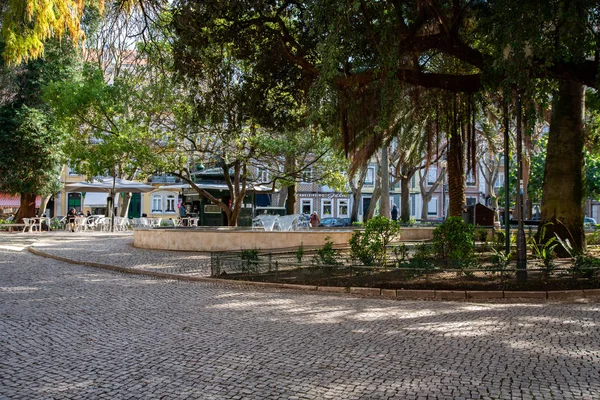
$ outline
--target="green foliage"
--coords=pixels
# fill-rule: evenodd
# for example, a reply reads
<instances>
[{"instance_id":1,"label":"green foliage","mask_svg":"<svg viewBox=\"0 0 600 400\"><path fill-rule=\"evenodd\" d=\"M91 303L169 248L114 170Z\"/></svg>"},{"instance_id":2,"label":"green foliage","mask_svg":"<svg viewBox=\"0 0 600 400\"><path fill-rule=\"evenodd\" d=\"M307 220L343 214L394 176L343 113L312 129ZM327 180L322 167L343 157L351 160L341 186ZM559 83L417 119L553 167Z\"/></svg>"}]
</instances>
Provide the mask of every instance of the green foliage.
<instances>
[{"instance_id":1,"label":"green foliage","mask_svg":"<svg viewBox=\"0 0 600 400\"><path fill-rule=\"evenodd\" d=\"M61 148L62 136L56 125L54 116L42 100L42 89L56 80L70 80L75 73L79 60L68 43L61 44L53 43L47 47L46 58L32 61L18 68L1 65L0 76L4 89L0 103L0 192L46 195L53 194L60 190L59 177L64 158Z\"/></svg>"},{"instance_id":2,"label":"green foliage","mask_svg":"<svg viewBox=\"0 0 600 400\"><path fill-rule=\"evenodd\" d=\"M600 231L598 231L598 226L597 226L595 231L591 233L586 235L586 243L589 245L599 245L600 243Z\"/></svg>"},{"instance_id":3,"label":"green foliage","mask_svg":"<svg viewBox=\"0 0 600 400\"><path fill-rule=\"evenodd\" d=\"M243 260L257 262L259 259L259 249L246 249L241 251L241 259Z\"/></svg>"},{"instance_id":4,"label":"green foliage","mask_svg":"<svg viewBox=\"0 0 600 400\"><path fill-rule=\"evenodd\" d=\"M505 242L505 232L503 231L496 231L493 239L495 247L496 246L500 246L500 247L504 246Z\"/></svg>"},{"instance_id":5,"label":"green foliage","mask_svg":"<svg viewBox=\"0 0 600 400\"><path fill-rule=\"evenodd\" d=\"M9 193L30 193L43 195L56 193L60 188L58 181L63 160L61 152L57 148L60 142L60 135L54 130L51 122L44 111L24 105L17 109L5 107L0 109L0 190Z\"/></svg>"},{"instance_id":6,"label":"green foliage","mask_svg":"<svg viewBox=\"0 0 600 400\"><path fill-rule=\"evenodd\" d=\"M241 271L251 274L252 273L259 273L259 249L246 249L242 250L240 258L243 262L241 264Z\"/></svg>"},{"instance_id":7,"label":"green foliage","mask_svg":"<svg viewBox=\"0 0 600 400\"><path fill-rule=\"evenodd\" d=\"M317 249L316 254L313 260L315 264L327 267L335 266L343 264L339 261L340 255L339 250L335 249L334 245L329 236L325 237L325 243L323 247Z\"/></svg>"},{"instance_id":8,"label":"green foliage","mask_svg":"<svg viewBox=\"0 0 600 400\"><path fill-rule=\"evenodd\" d=\"M507 268L510 262L511 257L511 253L506 254L504 251L496 249L496 248L492 247L492 253L493 251L492 260L495 263L497 268L503 269Z\"/></svg>"},{"instance_id":9,"label":"green foliage","mask_svg":"<svg viewBox=\"0 0 600 400\"><path fill-rule=\"evenodd\" d=\"M397 264L399 265L403 265L407 262L409 255L409 251L408 246L404 243L400 243L402 244L393 247L393 252L396 258Z\"/></svg>"},{"instance_id":10,"label":"green foliage","mask_svg":"<svg viewBox=\"0 0 600 400\"><path fill-rule=\"evenodd\" d=\"M478 240L485 243L486 241L487 243L488 231L488 230L484 228L479 228L475 230L474 237Z\"/></svg>"},{"instance_id":11,"label":"green foliage","mask_svg":"<svg viewBox=\"0 0 600 400\"><path fill-rule=\"evenodd\" d=\"M556 234L556 239L569 255L573 261L573 271L574 275L586 278L592 278L600 273L600 260L596 258L579 252L573 247L568 239L562 239Z\"/></svg>"},{"instance_id":12,"label":"green foliage","mask_svg":"<svg viewBox=\"0 0 600 400\"><path fill-rule=\"evenodd\" d=\"M465 224L461 217L450 217L434 230L433 244L438 258L453 262L464 263L468 263L474 260L474 227L470 224Z\"/></svg>"},{"instance_id":13,"label":"green foliage","mask_svg":"<svg viewBox=\"0 0 600 400\"><path fill-rule=\"evenodd\" d=\"M546 237L546 231L548 226L553 224L551 223L547 223L541 227L538 235L539 241L535 239L535 237L528 239L528 245L533 254L537 259L541 260L547 272L551 270L554 265L553 261L554 257L554 250L559 244L557 237L552 237L544 242L544 238Z\"/></svg>"},{"instance_id":14,"label":"green foliage","mask_svg":"<svg viewBox=\"0 0 600 400\"><path fill-rule=\"evenodd\" d=\"M423 242L415 246L415 252L410 260L410 267L417 269L428 270L434 268L433 257L434 250L431 245Z\"/></svg>"},{"instance_id":15,"label":"green foliage","mask_svg":"<svg viewBox=\"0 0 600 400\"><path fill-rule=\"evenodd\" d=\"M365 265L375 265L386 266L388 261L387 246L395 239L397 239L401 231L401 227L394 221L385 217L378 215L369 220L365 225L364 232L359 231L355 231L350 239L351 253L353 259L358 259Z\"/></svg>"},{"instance_id":16,"label":"green foliage","mask_svg":"<svg viewBox=\"0 0 600 400\"><path fill-rule=\"evenodd\" d=\"M589 279L593 278L598 276L600 272L600 259L587 255L581 254L576 256L574 262L573 267L573 271L575 275L581 277Z\"/></svg>"},{"instance_id":17,"label":"green foliage","mask_svg":"<svg viewBox=\"0 0 600 400\"><path fill-rule=\"evenodd\" d=\"M304 249L303 242L298 248L296 252L296 257L297 261L299 264L303 262L302 261L304 254Z\"/></svg>"}]
</instances>

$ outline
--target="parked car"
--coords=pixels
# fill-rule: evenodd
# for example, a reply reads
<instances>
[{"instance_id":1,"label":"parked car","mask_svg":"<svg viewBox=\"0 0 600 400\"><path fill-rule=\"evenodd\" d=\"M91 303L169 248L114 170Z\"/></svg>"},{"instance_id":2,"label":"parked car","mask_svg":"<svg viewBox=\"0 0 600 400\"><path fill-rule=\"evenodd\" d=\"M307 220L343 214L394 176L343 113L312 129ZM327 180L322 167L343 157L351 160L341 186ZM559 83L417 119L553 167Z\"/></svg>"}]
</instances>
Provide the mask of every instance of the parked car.
<instances>
[{"instance_id":1,"label":"parked car","mask_svg":"<svg viewBox=\"0 0 600 400\"><path fill-rule=\"evenodd\" d=\"M335 218L332 217L328 218L323 218L319 224L318 226L321 227L342 227L349 226L350 222L349 218Z\"/></svg>"},{"instance_id":2,"label":"parked car","mask_svg":"<svg viewBox=\"0 0 600 400\"><path fill-rule=\"evenodd\" d=\"M596 226L597 224L595 219L588 217L584 217L584 226L585 228L589 228L596 229Z\"/></svg>"}]
</instances>

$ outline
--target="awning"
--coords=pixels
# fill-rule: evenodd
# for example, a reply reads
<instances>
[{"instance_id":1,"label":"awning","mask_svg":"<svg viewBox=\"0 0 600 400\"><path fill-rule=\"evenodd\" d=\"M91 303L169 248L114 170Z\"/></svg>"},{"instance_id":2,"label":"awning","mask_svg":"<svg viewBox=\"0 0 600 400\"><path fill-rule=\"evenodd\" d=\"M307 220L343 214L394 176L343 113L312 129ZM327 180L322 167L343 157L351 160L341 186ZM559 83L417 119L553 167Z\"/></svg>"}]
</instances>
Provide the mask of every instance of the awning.
<instances>
[{"instance_id":1,"label":"awning","mask_svg":"<svg viewBox=\"0 0 600 400\"><path fill-rule=\"evenodd\" d=\"M114 191L117 193L129 192L142 193L150 192L156 189L154 186L148 185L138 182L126 180L118 178L105 178L99 181L89 182L84 181L80 182L67 183L64 189L68 192L101 192L108 193L112 191L114 186Z\"/></svg>"},{"instance_id":2,"label":"awning","mask_svg":"<svg viewBox=\"0 0 600 400\"><path fill-rule=\"evenodd\" d=\"M84 207L107 207L107 201L108 193L86 192L83 199L83 203Z\"/></svg>"},{"instance_id":3,"label":"awning","mask_svg":"<svg viewBox=\"0 0 600 400\"><path fill-rule=\"evenodd\" d=\"M14 196L6 194L0 194L0 207L7 207L16 208L20 207L20 196ZM41 197L37 195L36 200L36 207L39 207L41 203Z\"/></svg>"},{"instance_id":4,"label":"awning","mask_svg":"<svg viewBox=\"0 0 600 400\"><path fill-rule=\"evenodd\" d=\"M217 190L228 191L229 187L224 183L200 183L195 183L200 189L211 190ZM247 189L248 192L271 192L272 190L271 186L265 185L258 185L248 184ZM168 190L187 189L191 189L191 186L188 184L175 184L173 185L166 185L157 187L160 190ZM277 188L274 192L278 192Z\"/></svg>"}]
</instances>

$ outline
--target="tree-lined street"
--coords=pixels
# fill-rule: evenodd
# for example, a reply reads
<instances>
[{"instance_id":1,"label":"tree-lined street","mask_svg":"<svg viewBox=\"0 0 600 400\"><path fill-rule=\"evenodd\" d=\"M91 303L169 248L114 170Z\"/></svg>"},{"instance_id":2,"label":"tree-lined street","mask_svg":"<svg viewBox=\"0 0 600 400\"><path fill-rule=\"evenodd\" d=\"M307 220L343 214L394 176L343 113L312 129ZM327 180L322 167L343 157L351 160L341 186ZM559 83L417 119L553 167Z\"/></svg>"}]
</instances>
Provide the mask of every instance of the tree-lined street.
<instances>
[{"instance_id":1,"label":"tree-lined street","mask_svg":"<svg viewBox=\"0 0 600 400\"><path fill-rule=\"evenodd\" d=\"M177 254L133 249L129 236L100 234L66 242L57 234L34 238L15 234L2 236L0 278L0 399L347 399L511 399L594 399L600 397L600 307L599 303L547 302L481 303L459 302L397 301L209 283L191 283L121 274L35 256L24 247L37 239L36 248L62 257L134 268L154 268L198 259L198 253Z\"/></svg>"}]
</instances>

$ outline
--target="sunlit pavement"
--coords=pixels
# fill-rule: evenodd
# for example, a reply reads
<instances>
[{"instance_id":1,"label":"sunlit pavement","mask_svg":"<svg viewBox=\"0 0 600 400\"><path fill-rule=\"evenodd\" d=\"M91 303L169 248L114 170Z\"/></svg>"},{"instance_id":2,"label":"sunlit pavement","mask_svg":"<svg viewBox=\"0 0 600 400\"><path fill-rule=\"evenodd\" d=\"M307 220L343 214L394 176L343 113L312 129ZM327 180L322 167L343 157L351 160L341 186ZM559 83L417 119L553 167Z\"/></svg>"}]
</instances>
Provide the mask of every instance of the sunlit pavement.
<instances>
[{"instance_id":1,"label":"sunlit pavement","mask_svg":"<svg viewBox=\"0 0 600 400\"><path fill-rule=\"evenodd\" d=\"M30 244L49 253L74 260L112 264L137 269L180 270L201 275L207 273L198 266L206 254L142 251L131 247L132 234L44 234L0 234L0 399L445 399L600 399L600 304L564 302L487 303L408 301L397 301L209 283L166 280L119 273L39 257L25 250Z\"/></svg>"}]
</instances>

